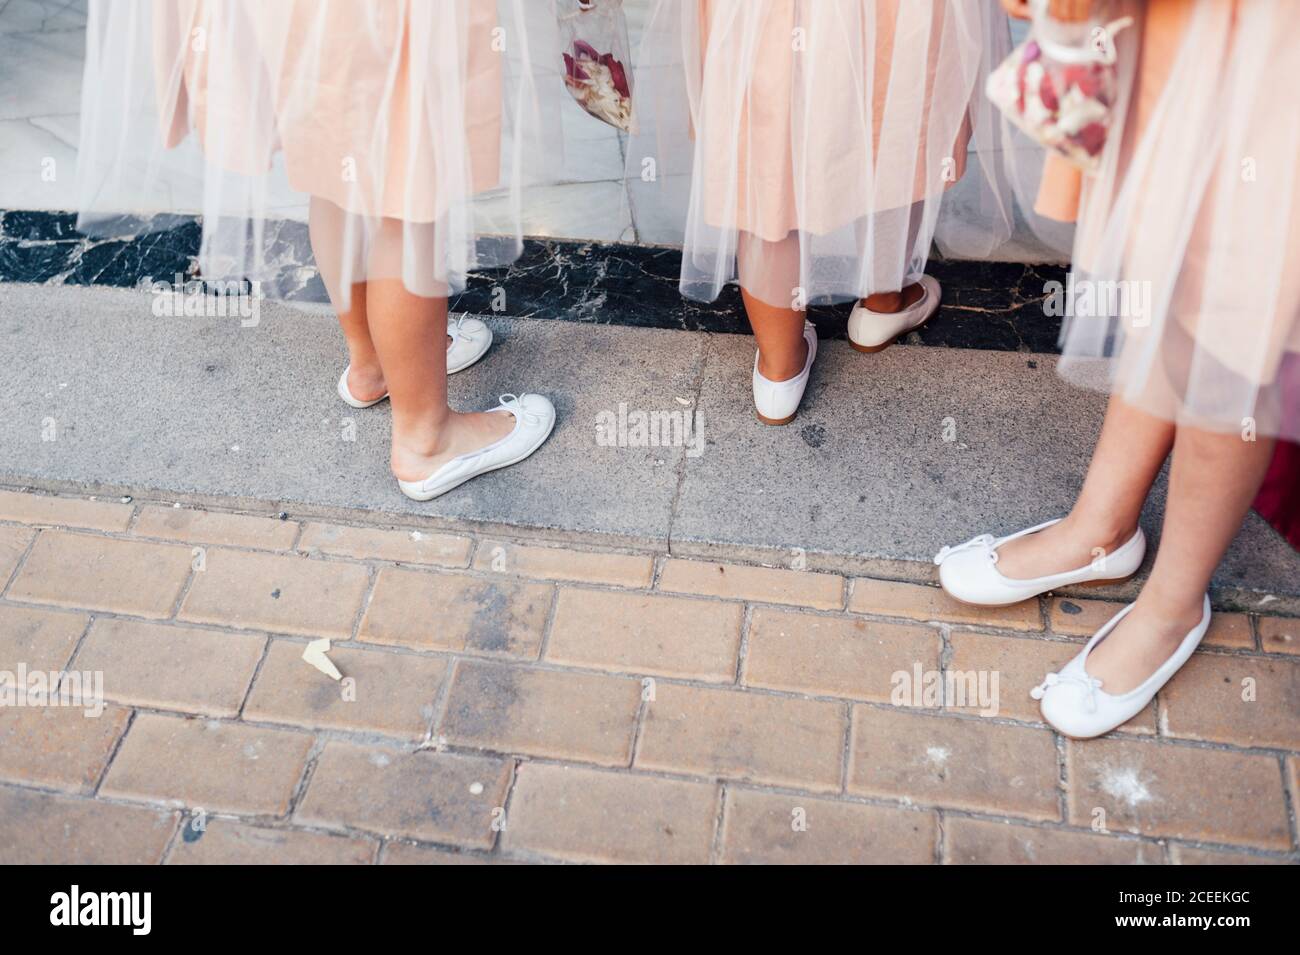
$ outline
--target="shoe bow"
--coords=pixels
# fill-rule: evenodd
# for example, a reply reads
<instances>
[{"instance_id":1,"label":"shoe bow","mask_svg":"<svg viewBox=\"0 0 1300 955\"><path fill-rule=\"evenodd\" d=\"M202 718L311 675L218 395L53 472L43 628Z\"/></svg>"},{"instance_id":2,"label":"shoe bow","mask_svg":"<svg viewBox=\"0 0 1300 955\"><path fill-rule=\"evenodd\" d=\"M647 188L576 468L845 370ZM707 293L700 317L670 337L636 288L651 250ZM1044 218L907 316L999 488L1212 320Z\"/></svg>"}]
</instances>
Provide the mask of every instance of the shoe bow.
<instances>
[{"instance_id":1,"label":"shoe bow","mask_svg":"<svg viewBox=\"0 0 1300 955\"><path fill-rule=\"evenodd\" d=\"M961 544L942 547L932 560L937 565L941 564L948 557L958 552L968 550L983 550L989 557L992 562L996 564L998 556L995 547L995 539L992 534L983 534Z\"/></svg>"},{"instance_id":2,"label":"shoe bow","mask_svg":"<svg viewBox=\"0 0 1300 955\"><path fill-rule=\"evenodd\" d=\"M527 397L527 394L517 395L507 393L499 396L499 407L507 409L518 419L532 425L539 425L543 423L543 417L539 413L527 411L522 404L522 399Z\"/></svg>"},{"instance_id":3,"label":"shoe bow","mask_svg":"<svg viewBox=\"0 0 1300 955\"><path fill-rule=\"evenodd\" d=\"M463 337L467 334L462 326L466 317L462 315L449 325L448 333L452 341L453 346Z\"/></svg>"},{"instance_id":4,"label":"shoe bow","mask_svg":"<svg viewBox=\"0 0 1300 955\"><path fill-rule=\"evenodd\" d=\"M1042 699L1047 689L1058 684L1071 684L1081 687L1085 693L1085 704L1087 712L1095 714L1097 707L1097 692L1102 686L1102 680L1090 676L1064 675L1053 672L1046 675L1044 681L1030 691L1031 698L1038 700Z\"/></svg>"}]
</instances>

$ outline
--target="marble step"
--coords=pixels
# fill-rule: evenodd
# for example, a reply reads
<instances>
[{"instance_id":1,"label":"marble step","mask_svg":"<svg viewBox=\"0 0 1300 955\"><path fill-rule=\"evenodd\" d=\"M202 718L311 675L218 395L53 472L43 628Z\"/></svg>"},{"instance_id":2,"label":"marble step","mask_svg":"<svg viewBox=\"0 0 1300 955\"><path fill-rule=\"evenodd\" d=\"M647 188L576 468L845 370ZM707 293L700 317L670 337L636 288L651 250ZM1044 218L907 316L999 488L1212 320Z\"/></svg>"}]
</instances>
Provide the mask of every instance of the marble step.
<instances>
[{"instance_id":1,"label":"marble step","mask_svg":"<svg viewBox=\"0 0 1300 955\"><path fill-rule=\"evenodd\" d=\"M749 333L738 290L729 286L712 304L685 300L678 291L681 251L672 247L529 238L518 261L506 268L471 275L467 290L452 302L456 310L500 316L740 334ZM200 224L189 216L156 217L133 240L91 240L78 232L73 214L37 211L0 211L0 281L62 285L99 285L130 289L146 283L189 281L196 275ZM1063 282L1066 272L1060 265L1011 262L946 261L935 258L928 269L943 285L942 303L936 316L908 339L913 344L1030 352L1054 352L1060 332L1060 318L1045 314L1044 302L1054 282ZM303 304L326 302L324 288L315 269L304 224L283 219L268 226L276 272L265 294ZM808 312L823 338L843 339L851 304L815 305Z\"/></svg>"}]
</instances>

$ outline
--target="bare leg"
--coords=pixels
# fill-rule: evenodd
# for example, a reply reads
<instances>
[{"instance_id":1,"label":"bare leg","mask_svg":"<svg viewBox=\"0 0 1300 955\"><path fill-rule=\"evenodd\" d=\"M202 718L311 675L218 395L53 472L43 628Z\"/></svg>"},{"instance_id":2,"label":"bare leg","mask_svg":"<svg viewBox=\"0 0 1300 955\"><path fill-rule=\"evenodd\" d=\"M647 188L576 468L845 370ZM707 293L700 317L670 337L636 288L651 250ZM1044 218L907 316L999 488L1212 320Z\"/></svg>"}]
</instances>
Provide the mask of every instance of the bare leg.
<instances>
[{"instance_id":1,"label":"bare leg","mask_svg":"<svg viewBox=\"0 0 1300 955\"><path fill-rule=\"evenodd\" d=\"M408 291L400 279L375 279L367 283L367 307L370 317L370 333L385 373L392 409L392 471L401 480L421 480L455 457L483 447L505 436L514 425L510 413L456 413L448 407L445 339L447 299L417 296Z\"/></svg>"},{"instance_id":2,"label":"bare leg","mask_svg":"<svg viewBox=\"0 0 1300 955\"><path fill-rule=\"evenodd\" d=\"M365 281L352 281L362 277L358 268L346 267L344 261L346 214L337 205L313 196L309 209L309 233L316 263L336 312L347 343L350 364L348 386L352 394L360 400L373 400L383 395L386 389L383 372L370 335L367 318Z\"/></svg>"},{"instance_id":3,"label":"bare leg","mask_svg":"<svg viewBox=\"0 0 1300 955\"><path fill-rule=\"evenodd\" d=\"M794 307L799 300L799 280L800 246L798 233L790 233L785 239L777 241L764 240L742 231L738 236L737 267L742 296L759 352L758 372L770 381L784 381L796 377L802 370L807 358L807 346L803 336L804 312Z\"/></svg>"},{"instance_id":4,"label":"bare leg","mask_svg":"<svg viewBox=\"0 0 1300 955\"><path fill-rule=\"evenodd\" d=\"M456 413L447 404L446 337L447 333L447 301L444 288L430 281L427 295L418 295L409 290L401 277L408 254L421 255L420 247L433 241L432 227L385 218L373 232L367 265L366 310L369 333L389 390L392 413L392 472L401 480L422 480L453 458L485 446L505 436L514 425L510 413Z\"/></svg>"},{"instance_id":5,"label":"bare leg","mask_svg":"<svg viewBox=\"0 0 1300 955\"><path fill-rule=\"evenodd\" d=\"M880 292L869 295L861 300L863 306L873 312L889 314L898 312L918 302L924 294L924 288L918 283L912 283L898 291ZM887 231L900 228L898 216L905 215L907 219L907 249L916 249L925 203L915 203L906 210L893 210L877 214L870 220L879 228ZM872 284L882 284L887 280L883 273L873 273Z\"/></svg>"},{"instance_id":6,"label":"bare leg","mask_svg":"<svg viewBox=\"0 0 1300 955\"><path fill-rule=\"evenodd\" d=\"M862 299L862 305L870 311L881 313L895 313L909 307L919 301L924 293L923 287L918 283L914 283L905 287L900 291L875 293Z\"/></svg>"},{"instance_id":7,"label":"bare leg","mask_svg":"<svg viewBox=\"0 0 1300 955\"><path fill-rule=\"evenodd\" d=\"M351 309L346 312L336 309L347 344L349 355L348 390L357 400L367 401L379 398L387 392L387 385L380 361L371 338L366 309L367 293L367 283L357 283L351 286Z\"/></svg>"},{"instance_id":8,"label":"bare leg","mask_svg":"<svg viewBox=\"0 0 1300 955\"><path fill-rule=\"evenodd\" d=\"M795 377L802 371L807 358L807 344L803 337L804 313L794 309L773 306L755 297L742 288L742 296L748 317L756 339L759 354L758 371L770 381L784 381Z\"/></svg>"},{"instance_id":9,"label":"bare leg","mask_svg":"<svg viewBox=\"0 0 1300 955\"><path fill-rule=\"evenodd\" d=\"M1137 528L1141 509L1154 481L1173 444L1175 427L1171 422L1147 414L1118 399L1112 397L1081 493L1069 515L1055 526L1004 545L998 552L998 570L1008 578L1025 579L1069 571L1088 565L1096 558L1097 548L1109 554L1130 539Z\"/></svg>"},{"instance_id":10,"label":"bare leg","mask_svg":"<svg viewBox=\"0 0 1300 955\"><path fill-rule=\"evenodd\" d=\"M1170 657L1184 637L1201 620L1203 599L1212 575L1236 535L1267 470L1274 444L1270 438L1244 442L1239 435L1209 432L1189 427L1179 427L1175 438L1167 504L1159 551L1151 572L1132 611L1088 657L1088 673L1102 680L1105 691L1116 695L1136 688Z\"/></svg>"}]
</instances>

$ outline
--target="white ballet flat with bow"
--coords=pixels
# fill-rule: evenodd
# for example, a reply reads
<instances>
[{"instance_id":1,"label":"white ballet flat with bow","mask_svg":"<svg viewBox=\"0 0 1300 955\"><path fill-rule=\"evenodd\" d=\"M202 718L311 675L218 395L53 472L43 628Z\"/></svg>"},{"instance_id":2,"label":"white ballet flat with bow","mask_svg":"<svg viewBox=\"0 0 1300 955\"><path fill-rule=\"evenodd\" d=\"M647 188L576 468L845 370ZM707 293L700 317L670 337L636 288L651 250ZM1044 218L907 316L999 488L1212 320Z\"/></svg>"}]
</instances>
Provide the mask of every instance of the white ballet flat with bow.
<instances>
[{"instance_id":1,"label":"white ballet flat with bow","mask_svg":"<svg viewBox=\"0 0 1300 955\"><path fill-rule=\"evenodd\" d=\"M918 281L923 291L922 297L910 306L895 313L880 313L867 308L859 300L855 305L848 321L848 336L853 347L860 352L875 353L887 347L900 337L924 324L935 314L940 303L941 293L940 283L931 276L923 274Z\"/></svg>"},{"instance_id":2,"label":"white ballet flat with bow","mask_svg":"<svg viewBox=\"0 0 1300 955\"><path fill-rule=\"evenodd\" d=\"M803 397L817 352L817 333L811 322L804 321L803 335L807 345L807 354L803 370L793 378L783 381L770 381L758 371L759 356L756 352L752 377L753 396L757 417L766 425L784 425L794 419Z\"/></svg>"},{"instance_id":3,"label":"white ballet flat with bow","mask_svg":"<svg viewBox=\"0 0 1300 955\"><path fill-rule=\"evenodd\" d=\"M453 374L468 368L482 358L490 348L493 338L491 330L482 320L468 316L461 316L448 326L449 343L447 347L447 374ZM355 398L350 391L347 382L350 365L348 365L339 379L338 394L344 402L354 408L363 409L374 406L388 397L387 392L372 400L363 400Z\"/></svg>"},{"instance_id":4,"label":"white ballet flat with bow","mask_svg":"<svg viewBox=\"0 0 1300 955\"><path fill-rule=\"evenodd\" d=\"M447 349L447 373L453 374L468 368L482 358L489 349L493 341L492 330L480 319L462 315L449 325L448 331L451 341Z\"/></svg>"},{"instance_id":5,"label":"white ballet flat with bow","mask_svg":"<svg viewBox=\"0 0 1300 955\"><path fill-rule=\"evenodd\" d=\"M960 545L943 547L934 558L942 587L949 595L962 602L983 606L1002 606L1016 603L1049 591L1072 585L1106 583L1126 579L1138 570L1145 555L1146 541L1141 528L1121 547L1083 567L1068 572L1027 579L1007 578L997 568L998 548L1011 541L1038 532L1059 522L1055 519L1001 538L988 534L980 535Z\"/></svg>"},{"instance_id":6,"label":"white ballet flat with bow","mask_svg":"<svg viewBox=\"0 0 1300 955\"><path fill-rule=\"evenodd\" d=\"M452 459L423 480L413 481L398 481L401 491L408 497L418 501L427 501L451 490L479 475L515 464L527 458L545 442L554 427L556 416L555 408L547 397L535 394L511 395L501 395L497 410L504 409L514 415L515 425L508 435L485 447Z\"/></svg>"},{"instance_id":7,"label":"white ballet flat with bow","mask_svg":"<svg viewBox=\"0 0 1300 955\"><path fill-rule=\"evenodd\" d=\"M1203 600L1203 618L1183 639L1176 650L1155 672L1136 688L1123 694L1109 694L1103 688L1103 681L1089 674L1087 670L1088 656L1133 608L1134 604L1127 605L1098 630L1083 649L1058 672L1048 674L1040 685L1031 690L1030 697L1040 701L1040 709L1045 720L1061 733L1072 738L1087 739L1102 735L1122 725L1145 709L1157 693L1191 656L1205 635L1211 620L1211 606L1207 595Z\"/></svg>"}]
</instances>

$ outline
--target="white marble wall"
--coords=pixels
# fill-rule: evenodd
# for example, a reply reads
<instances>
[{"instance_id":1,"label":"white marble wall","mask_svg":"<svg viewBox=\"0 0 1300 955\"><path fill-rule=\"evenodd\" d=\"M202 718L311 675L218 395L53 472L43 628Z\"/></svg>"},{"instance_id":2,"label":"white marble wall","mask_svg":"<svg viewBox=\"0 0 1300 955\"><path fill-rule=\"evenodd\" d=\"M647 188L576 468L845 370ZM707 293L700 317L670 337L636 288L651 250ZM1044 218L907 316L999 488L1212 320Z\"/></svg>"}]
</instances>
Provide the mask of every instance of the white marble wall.
<instances>
[{"instance_id":1,"label":"white marble wall","mask_svg":"<svg viewBox=\"0 0 1300 955\"><path fill-rule=\"evenodd\" d=\"M76 149L85 22L86 0L0 0L0 208L58 210L73 207Z\"/></svg>"}]
</instances>

